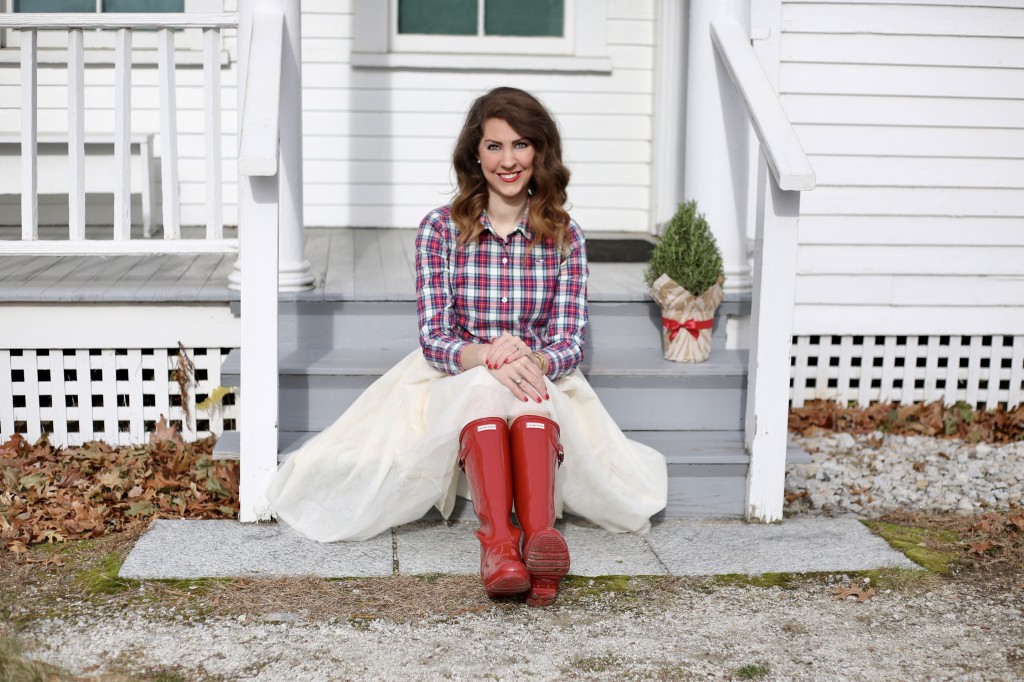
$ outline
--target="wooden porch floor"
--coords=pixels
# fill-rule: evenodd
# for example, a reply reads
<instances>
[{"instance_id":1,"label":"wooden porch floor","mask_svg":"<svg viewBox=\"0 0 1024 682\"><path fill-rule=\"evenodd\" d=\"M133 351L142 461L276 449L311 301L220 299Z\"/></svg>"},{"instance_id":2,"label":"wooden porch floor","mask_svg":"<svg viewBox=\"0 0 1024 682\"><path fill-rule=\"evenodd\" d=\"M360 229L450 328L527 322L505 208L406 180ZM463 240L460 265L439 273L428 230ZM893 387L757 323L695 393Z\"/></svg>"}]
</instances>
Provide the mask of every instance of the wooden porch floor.
<instances>
[{"instance_id":1,"label":"wooden porch floor","mask_svg":"<svg viewBox=\"0 0 1024 682\"><path fill-rule=\"evenodd\" d=\"M229 256L204 255L198 256L35 257L21 256L0 256L0 302L210 302L238 300L239 294L226 286L236 258ZM306 228L306 256L311 265L316 287L308 291L281 294L281 300L320 301L415 301L415 229L372 229ZM593 301L645 301L650 299L642 277L644 263L590 263L589 298ZM40 239L59 239L68 233L66 228L40 228ZM101 239L110 234L110 229L88 228L86 238ZM0 239L19 239L18 229L0 227ZM183 228L183 237L200 236L201 228ZM226 236L234 236L234 230L226 230Z\"/></svg>"}]
</instances>

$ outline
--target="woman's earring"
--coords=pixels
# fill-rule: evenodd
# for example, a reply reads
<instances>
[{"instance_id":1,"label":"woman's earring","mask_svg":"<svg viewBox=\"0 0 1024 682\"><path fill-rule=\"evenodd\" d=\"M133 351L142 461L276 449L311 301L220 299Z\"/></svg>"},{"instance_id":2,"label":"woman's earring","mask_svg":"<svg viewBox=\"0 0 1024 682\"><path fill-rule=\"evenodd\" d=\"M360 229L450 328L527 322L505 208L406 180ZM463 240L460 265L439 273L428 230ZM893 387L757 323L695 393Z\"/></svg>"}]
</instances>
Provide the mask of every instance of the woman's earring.
<instances>
[{"instance_id":1,"label":"woman's earring","mask_svg":"<svg viewBox=\"0 0 1024 682\"><path fill-rule=\"evenodd\" d=\"M481 162L480 158L476 159L476 163L479 165Z\"/></svg>"}]
</instances>

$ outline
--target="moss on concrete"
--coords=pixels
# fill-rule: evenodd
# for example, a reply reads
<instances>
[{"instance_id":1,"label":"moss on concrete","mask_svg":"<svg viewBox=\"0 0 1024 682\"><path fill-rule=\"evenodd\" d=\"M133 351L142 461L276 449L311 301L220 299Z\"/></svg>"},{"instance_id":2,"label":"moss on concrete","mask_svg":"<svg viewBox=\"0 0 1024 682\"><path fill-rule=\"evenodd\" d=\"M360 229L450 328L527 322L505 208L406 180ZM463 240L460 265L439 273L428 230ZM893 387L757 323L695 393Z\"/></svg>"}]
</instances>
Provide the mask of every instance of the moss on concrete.
<instances>
[{"instance_id":1,"label":"moss on concrete","mask_svg":"<svg viewBox=\"0 0 1024 682\"><path fill-rule=\"evenodd\" d=\"M949 574L957 557L954 548L960 539L954 531L902 525L879 521L861 521L867 527L887 541L890 546L900 551L909 559L931 573L942 574Z\"/></svg>"}]
</instances>

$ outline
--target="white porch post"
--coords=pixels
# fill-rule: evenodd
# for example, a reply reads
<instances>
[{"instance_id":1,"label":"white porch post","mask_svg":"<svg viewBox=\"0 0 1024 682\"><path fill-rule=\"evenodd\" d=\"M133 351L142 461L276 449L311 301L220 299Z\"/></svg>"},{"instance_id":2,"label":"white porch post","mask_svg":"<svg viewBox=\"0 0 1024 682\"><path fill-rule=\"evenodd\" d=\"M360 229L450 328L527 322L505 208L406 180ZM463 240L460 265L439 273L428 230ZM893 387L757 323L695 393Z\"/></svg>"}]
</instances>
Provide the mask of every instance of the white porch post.
<instances>
[{"instance_id":1,"label":"white porch post","mask_svg":"<svg viewBox=\"0 0 1024 682\"><path fill-rule=\"evenodd\" d=\"M684 198L682 181L683 163L683 129L686 95L686 73L683 66L686 62L685 35L686 23L685 4L676 0L660 0L657 4L654 129L652 139L657 141L652 150L652 201L651 222L652 232L660 234L662 226L671 219Z\"/></svg>"},{"instance_id":2,"label":"white porch post","mask_svg":"<svg viewBox=\"0 0 1024 682\"><path fill-rule=\"evenodd\" d=\"M304 257L303 207L301 71L301 23L300 0L272 0L284 11L284 35L281 74L280 137L278 182L279 186L279 291L296 291L310 288L314 281L310 264ZM229 278L229 287L235 289L241 288L241 257ZM240 14L253 11L252 2L243 2L238 4ZM239 78L244 76L239 68Z\"/></svg>"},{"instance_id":3,"label":"white porch post","mask_svg":"<svg viewBox=\"0 0 1024 682\"><path fill-rule=\"evenodd\" d=\"M720 19L732 19L749 31L749 0L690 0L688 35L686 108L683 188L686 197L696 199L699 211L705 214L722 252L726 281L724 287L727 293L750 292L751 276L747 250L747 234L750 163L750 128L744 104L712 44L711 22Z\"/></svg>"},{"instance_id":4,"label":"white porch post","mask_svg":"<svg viewBox=\"0 0 1024 682\"><path fill-rule=\"evenodd\" d=\"M745 418L745 443L750 459L747 481L746 516L748 520L769 523L781 520L783 515L785 467L788 431L789 391L789 358L794 310L800 192L782 190L771 175L763 158L758 171L760 215L756 219L756 242L760 257L755 259L751 328L751 350L748 372L748 393Z\"/></svg>"}]
</instances>

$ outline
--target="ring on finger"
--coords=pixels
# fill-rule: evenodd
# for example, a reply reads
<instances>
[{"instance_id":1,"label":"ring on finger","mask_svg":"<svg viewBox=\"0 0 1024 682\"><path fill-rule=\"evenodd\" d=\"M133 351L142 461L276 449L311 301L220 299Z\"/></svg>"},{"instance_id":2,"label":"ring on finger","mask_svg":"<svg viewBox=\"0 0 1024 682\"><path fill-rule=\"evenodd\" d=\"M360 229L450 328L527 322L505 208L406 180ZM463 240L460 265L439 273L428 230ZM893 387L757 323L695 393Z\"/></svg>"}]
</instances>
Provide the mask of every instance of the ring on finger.
<instances>
[{"instance_id":1,"label":"ring on finger","mask_svg":"<svg viewBox=\"0 0 1024 682\"><path fill-rule=\"evenodd\" d=\"M517 386L521 385L523 382L524 381L520 378L514 378L513 381Z\"/></svg>"}]
</instances>

